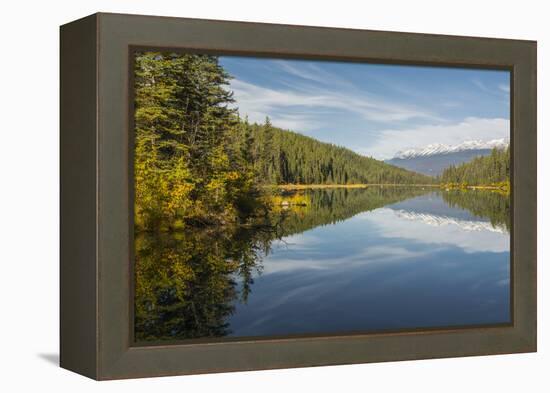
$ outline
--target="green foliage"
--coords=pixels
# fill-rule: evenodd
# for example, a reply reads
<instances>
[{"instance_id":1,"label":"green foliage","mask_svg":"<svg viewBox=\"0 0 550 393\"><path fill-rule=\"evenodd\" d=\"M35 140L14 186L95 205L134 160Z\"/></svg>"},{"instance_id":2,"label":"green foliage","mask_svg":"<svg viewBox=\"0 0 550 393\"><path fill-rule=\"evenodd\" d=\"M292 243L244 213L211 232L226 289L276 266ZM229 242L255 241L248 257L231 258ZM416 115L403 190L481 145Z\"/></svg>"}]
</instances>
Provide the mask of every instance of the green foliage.
<instances>
[{"instance_id":1,"label":"green foliage","mask_svg":"<svg viewBox=\"0 0 550 393\"><path fill-rule=\"evenodd\" d=\"M505 150L493 149L490 155L477 157L470 161L457 166L451 166L445 170L440 177L441 183L457 187L461 187L487 185L493 185L502 188L509 188L510 170L510 152L509 147Z\"/></svg>"},{"instance_id":2,"label":"green foliage","mask_svg":"<svg viewBox=\"0 0 550 393\"><path fill-rule=\"evenodd\" d=\"M231 222L246 223L258 216L264 216L273 208L266 185L285 184L428 183L434 179L389 165L371 158L361 156L345 148L317 141L299 134L274 127L268 117L262 126L240 119L235 109L229 108L234 101L228 86L230 77L213 56L159 52L137 53L135 64L135 222L137 231L169 231L191 226L223 225Z\"/></svg>"},{"instance_id":3,"label":"green foliage","mask_svg":"<svg viewBox=\"0 0 550 393\"><path fill-rule=\"evenodd\" d=\"M218 224L233 221L240 217L238 213L241 207L247 205L246 198L253 198L257 193L254 181L255 175L246 147L242 142L244 129L234 109L228 108L233 101L232 94L227 88L229 76L218 63L217 58L212 56L153 52L143 52L136 55L135 70L135 221L137 230L150 231L182 229L185 225L203 225ZM248 203L251 210L259 208L258 204Z\"/></svg>"}]
</instances>

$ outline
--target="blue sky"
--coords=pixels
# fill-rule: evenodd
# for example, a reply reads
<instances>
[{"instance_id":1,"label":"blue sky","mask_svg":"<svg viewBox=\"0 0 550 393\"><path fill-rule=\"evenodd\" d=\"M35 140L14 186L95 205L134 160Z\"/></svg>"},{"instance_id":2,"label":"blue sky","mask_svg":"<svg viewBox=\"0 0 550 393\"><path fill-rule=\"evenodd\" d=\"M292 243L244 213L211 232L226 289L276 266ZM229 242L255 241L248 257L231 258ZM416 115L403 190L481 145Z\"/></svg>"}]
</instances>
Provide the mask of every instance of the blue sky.
<instances>
[{"instance_id":1,"label":"blue sky","mask_svg":"<svg viewBox=\"0 0 550 393\"><path fill-rule=\"evenodd\" d=\"M425 146L432 143L455 144L474 139L487 140L509 137L509 72L505 71L452 68L370 64L362 63L231 57L220 57L220 63L233 77L230 87L234 92L241 117L248 116L251 122L263 122L268 115L275 126L292 130L317 139L347 147L361 154L381 159L391 158L399 150Z\"/></svg>"}]
</instances>

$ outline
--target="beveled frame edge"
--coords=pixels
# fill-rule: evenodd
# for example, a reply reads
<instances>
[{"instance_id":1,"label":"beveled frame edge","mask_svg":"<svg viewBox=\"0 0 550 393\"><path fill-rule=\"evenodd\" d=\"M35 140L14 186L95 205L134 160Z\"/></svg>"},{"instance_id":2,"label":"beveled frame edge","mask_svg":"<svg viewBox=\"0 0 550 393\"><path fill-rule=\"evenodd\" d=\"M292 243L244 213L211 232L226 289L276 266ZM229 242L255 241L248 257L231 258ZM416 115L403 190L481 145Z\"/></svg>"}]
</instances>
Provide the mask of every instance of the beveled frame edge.
<instances>
[{"instance_id":1,"label":"beveled frame edge","mask_svg":"<svg viewBox=\"0 0 550 393\"><path fill-rule=\"evenodd\" d=\"M93 15L60 27L60 299L60 366L92 378L98 378L98 327L97 297L98 283L97 252L97 146L97 93L97 15Z\"/></svg>"},{"instance_id":2,"label":"beveled frame edge","mask_svg":"<svg viewBox=\"0 0 550 393\"><path fill-rule=\"evenodd\" d=\"M529 41L295 26L100 13L92 17L97 19L96 73L97 93L97 169L96 175L97 249L96 262L97 330L97 359L94 379L107 379L344 364L526 352L536 351L536 42ZM513 306L514 326L481 328L306 338L145 347L131 347L128 327L129 309L129 270L128 179L128 55L130 46L174 47L246 54L370 61L389 63L512 69L511 114L513 161L513 207L513 227L514 235L512 245L514 302ZM81 103L83 112L89 104ZM75 232L72 237L84 236ZM91 356L81 352L81 357Z\"/></svg>"}]
</instances>

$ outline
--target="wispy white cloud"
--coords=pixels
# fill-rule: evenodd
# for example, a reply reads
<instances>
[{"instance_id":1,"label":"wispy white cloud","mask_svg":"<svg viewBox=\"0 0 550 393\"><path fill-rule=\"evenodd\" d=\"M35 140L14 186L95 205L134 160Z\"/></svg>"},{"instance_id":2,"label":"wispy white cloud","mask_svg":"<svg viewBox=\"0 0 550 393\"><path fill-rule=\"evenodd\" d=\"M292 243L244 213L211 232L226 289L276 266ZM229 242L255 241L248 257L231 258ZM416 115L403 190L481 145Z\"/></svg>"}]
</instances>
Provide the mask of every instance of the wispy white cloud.
<instances>
[{"instance_id":1,"label":"wispy white cloud","mask_svg":"<svg viewBox=\"0 0 550 393\"><path fill-rule=\"evenodd\" d=\"M500 90L506 93L509 93L510 91L510 87L507 85L499 84L498 87Z\"/></svg>"},{"instance_id":2,"label":"wispy white cloud","mask_svg":"<svg viewBox=\"0 0 550 393\"><path fill-rule=\"evenodd\" d=\"M298 131L306 131L320 126L315 111L321 111L329 109L353 113L359 115L365 120L381 123L394 123L413 119L436 120L440 119L434 114L420 108L388 101L367 93L357 94L351 94L336 88L311 88L309 93L304 92L303 89L276 89L259 86L235 78L230 82L241 116L248 116L251 122L262 122L268 115L272 120L273 124L283 127L290 124ZM308 109L310 113L304 113L303 109Z\"/></svg>"},{"instance_id":3,"label":"wispy white cloud","mask_svg":"<svg viewBox=\"0 0 550 393\"><path fill-rule=\"evenodd\" d=\"M292 114L275 114L271 119L274 124L279 127L283 129L296 130L302 130L306 132L310 130L318 128L320 124L315 118L309 115L303 114Z\"/></svg>"},{"instance_id":4,"label":"wispy white cloud","mask_svg":"<svg viewBox=\"0 0 550 393\"><path fill-rule=\"evenodd\" d=\"M437 143L456 145L468 139L495 139L509 136L508 114L503 109L508 107L509 89L506 78L482 71L453 74L452 70L434 70L439 74L447 72L449 84L429 84L429 78L413 78L414 73L402 73L401 68L367 67L363 69L331 62L315 62L296 60L268 59L250 63L248 59L239 61L231 58L232 74L236 77L230 82L241 117L247 116L251 122L263 123L268 115L274 125L348 147L362 154L384 159L392 157L397 151Z\"/></svg>"},{"instance_id":5,"label":"wispy white cloud","mask_svg":"<svg viewBox=\"0 0 550 393\"><path fill-rule=\"evenodd\" d=\"M323 84L335 84L333 83L343 84L351 86L349 82L340 78L333 74L324 70L315 64L307 63L298 67L293 62L282 60L277 60L276 63L282 70L291 75L310 81Z\"/></svg>"},{"instance_id":6,"label":"wispy white cloud","mask_svg":"<svg viewBox=\"0 0 550 393\"><path fill-rule=\"evenodd\" d=\"M472 82L477 87L484 92L488 93L492 93L493 92L485 83L478 79L473 79Z\"/></svg>"},{"instance_id":7,"label":"wispy white cloud","mask_svg":"<svg viewBox=\"0 0 550 393\"><path fill-rule=\"evenodd\" d=\"M485 93L497 96L501 96L503 92L507 94L511 91L508 85L503 84L499 84L495 87L494 85L489 85L486 83L478 79L474 79L473 81L472 79L473 84L479 88L479 89Z\"/></svg>"},{"instance_id":8,"label":"wispy white cloud","mask_svg":"<svg viewBox=\"0 0 550 393\"><path fill-rule=\"evenodd\" d=\"M444 101L439 103L440 106L446 108L457 108L462 106L463 104L459 102L455 101Z\"/></svg>"},{"instance_id":9,"label":"wispy white cloud","mask_svg":"<svg viewBox=\"0 0 550 393\"><path fill-rule=\"evenodd\" d=\"M407 129L391 129L381 130L375 142L369 146L359 147L355 149L358 153L382 159L387 159L392 158L397 151L420 147L435 143L454 145L469 140L479 139L486 140L504 138L508 138L510 134L510 123L508 119L498 118L483 118L469 117L460 122L449 124L437 124L423 125Z\"/></svg>"}]
</instances>

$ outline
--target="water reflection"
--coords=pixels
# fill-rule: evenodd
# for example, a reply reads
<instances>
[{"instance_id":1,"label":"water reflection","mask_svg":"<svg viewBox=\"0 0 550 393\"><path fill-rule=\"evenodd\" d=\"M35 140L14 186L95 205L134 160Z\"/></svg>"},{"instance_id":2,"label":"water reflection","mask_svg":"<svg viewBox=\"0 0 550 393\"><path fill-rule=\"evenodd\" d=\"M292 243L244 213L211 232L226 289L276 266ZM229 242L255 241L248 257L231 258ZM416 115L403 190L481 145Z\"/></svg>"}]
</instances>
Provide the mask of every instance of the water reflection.
<instances>
[{"instance_id":1,"label":"water reflection","mask_svg":"<svg viewBox=\"0 0 550 393\"><path fill-rule=\"evenodd\" d=\"M153 236L141 234L136 238L136 264L135 331L137 341L176 340L203 337L303 334L499 323L509 321L509 197L485 191L442 191L430 189L394 187L373 187L365 189L324 189L301 192L308 202L304 205L283 205L269 217L265 227L248 228L234 227ZM292 201L293 194L284 196Z\"/></svg>"}]
</instances>

